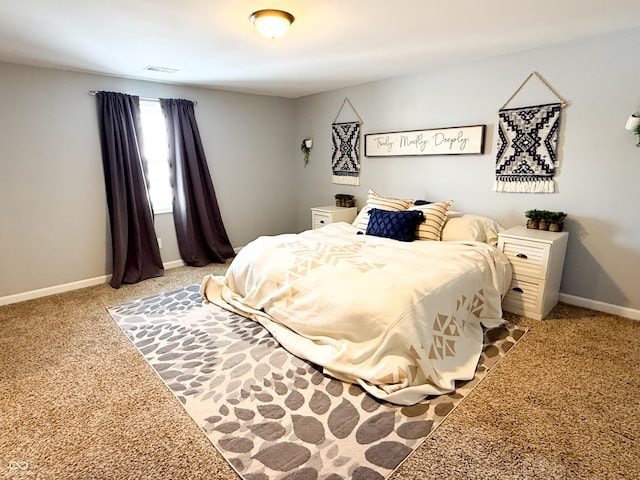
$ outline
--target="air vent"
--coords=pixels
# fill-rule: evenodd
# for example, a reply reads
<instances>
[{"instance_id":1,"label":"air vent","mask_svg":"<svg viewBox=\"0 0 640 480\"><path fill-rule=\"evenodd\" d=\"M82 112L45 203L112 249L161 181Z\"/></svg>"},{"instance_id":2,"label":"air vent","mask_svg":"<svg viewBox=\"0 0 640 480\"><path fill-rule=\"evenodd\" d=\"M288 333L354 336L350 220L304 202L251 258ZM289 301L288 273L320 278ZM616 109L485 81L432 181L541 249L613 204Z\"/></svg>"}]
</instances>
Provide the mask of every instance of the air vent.
<instances>
[{"instance_id":1,"label":"air vent","mask_svg":"<svg viewBox=\"0 0 640 480\"><path fill-rule=\"evenodd\" d=\"M144 66L143 70L151 71L155 72L166 73L170 74L175 73L179 71L178 69L150 65L145 67Z\"/></svg>"}]
</instances>

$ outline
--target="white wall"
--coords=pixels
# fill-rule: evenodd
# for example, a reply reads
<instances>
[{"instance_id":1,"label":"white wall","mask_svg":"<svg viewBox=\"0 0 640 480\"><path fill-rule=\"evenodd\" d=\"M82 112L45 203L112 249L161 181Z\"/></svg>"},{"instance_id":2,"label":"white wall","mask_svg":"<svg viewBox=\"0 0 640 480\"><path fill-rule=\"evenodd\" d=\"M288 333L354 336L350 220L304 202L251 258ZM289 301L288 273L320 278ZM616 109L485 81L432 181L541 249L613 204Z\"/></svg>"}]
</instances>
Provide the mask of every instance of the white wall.
<instances>
[{"instance_id":1,"label":"white wall","mask_svg":"<svg viewBox=\"0 0 640 480\"><path fill-rule=\"evenodd\" d=\"M297 161L298 230L310 227L310 207L332 203L335 192L356 194L359 207L365 204L367 188L373 188L383 195L455 201L453 209L492 216L508 227L524 222L523 211L533 208L566 211L570 215L565 227L570 236L561 290L565 294L632 309L640 309L640 222L638 184L640 176L640 148L636 147L637 137L623 128L628 116L640 107L638 47L640 43L640 28L622 32L430 72L425 64L425 73L367 84L299 99L296 104L296 148L303 137L313 136L314 146L308 167L303 168L301 153ZM498 111L525 78L535 69L570 103L564 113L560 139L560 169L556 178L559 192L555 194L508 194L492 192L497 140L495 131ZM485 155L381 158L362 158L361 187L333 185L331 181L331 125L345 96L349 98L364 122L363 132L368 133L478 124L487 124L486 151ZM523 106L535 101L550 102L555 98L532 80L533 87L526 88L509 106ZM355 120L346 107L339 120Z\"/></svg>"},{"instance_id":2,"label":"white wall","mask_svg":"<svg viewBox=\"0 0 640 480\"><path fill-rule=\"evenodd\" d=\"M103 276L111 272L110 235L97 123L96 99L87 92L92 89L117 91L147 97L185 98L197 101L196 115L225 226L234 247L242 246L262 234L274 234L293 231L296 227L290 147L293 143L294 100L226 92L0 63L0 297ZM163 243L161 252L164 263L179 260L172 215L166 214L156 217L156 230Z\"/></svg>"}]
</instances>

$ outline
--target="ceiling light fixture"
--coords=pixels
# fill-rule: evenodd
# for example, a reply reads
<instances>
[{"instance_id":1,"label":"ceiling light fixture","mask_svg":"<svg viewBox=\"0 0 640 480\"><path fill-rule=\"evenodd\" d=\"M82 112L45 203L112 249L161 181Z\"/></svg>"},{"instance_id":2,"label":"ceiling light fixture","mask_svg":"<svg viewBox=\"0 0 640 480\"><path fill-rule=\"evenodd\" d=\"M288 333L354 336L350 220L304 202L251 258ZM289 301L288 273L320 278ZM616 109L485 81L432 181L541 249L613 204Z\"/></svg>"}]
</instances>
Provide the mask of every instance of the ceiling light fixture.
<instances>
[{"instance_id":1,"label":"ceiling light fixture","mask_svg":"<svg viewBox=\"0 0 640 480\"><path fill-rule=\"evenodd\" d=\"M258 31L264 36L268 38L279 38L286 34L289 28L295 19L293 15L284 11L272 9L257 10L249 16L250 21L254 24Z\"/></svg>"}]
</instances>

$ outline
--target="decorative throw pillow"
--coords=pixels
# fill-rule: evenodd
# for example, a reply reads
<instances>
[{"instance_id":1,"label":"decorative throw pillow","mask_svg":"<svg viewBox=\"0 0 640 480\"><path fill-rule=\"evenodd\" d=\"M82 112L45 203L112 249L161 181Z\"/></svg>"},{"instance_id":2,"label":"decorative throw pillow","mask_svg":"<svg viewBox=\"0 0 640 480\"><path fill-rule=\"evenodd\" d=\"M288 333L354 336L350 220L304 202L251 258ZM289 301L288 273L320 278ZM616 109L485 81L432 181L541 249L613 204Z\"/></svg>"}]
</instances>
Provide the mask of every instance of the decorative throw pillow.
<instances>
[{"instance_id":1,"label":"decorative throw pillow","mask_svg":"<svg viewBox=\"0 0 640 480\"><path fill-rule=\"evenodd\" d=\"M492 245L497 245L499 232L504 231L504 227L494 220L490 218L471 214L461 214L452 218L450 215L442 230L441 241L477 241L486 243Z\"/></svg>"},{"instance_id":2,"label":"decorative throw pillow","mask_svg":"<svg viewBox=\"0 0 640 480\"><path fill-rule=\"evenodd\" d=\"M367 203L361 210L352 224L357 227L360 231L365 232L370 218L369 213L373 208L389 211L398 211L407 210L412 204L414 200L408 199L403 200L389 197L383 197L379 195L373 190L369 189L367 199Z\"/></svg>"},{"instance_id":3,"label":"decorative throw pillow","mask_svg":"<svg viewBox=\"0 0 640 480\"><path fill-rule=\"evenodd\" d=\"M393 211L389 211L373 208L370 212L368 225L365 234L388 238L406 242L415 240L416 225L424 219L423 213L417 210Z\"/></svg>"},{"instance_id":4,"label":"decorative throw pillow","mask_svg":"<svg viewBox=\"0 0 640 480\"><path fill-rule=\"evenodd\" d=\"M484 242L486 238L482 224L478 221L466 215L460 215L462 216L449 217L445 223L442 230L441 237L441 241L475 241Z\"/></svg>"},{"instance_id":5,"label":"decorative throw pillow","mask_svg":"<svg viewBox=\"0 0 640 480\"><path fill-rule=\"evenodd\" d=\"M416 237L420 240L428 240L439 241L441 238L441 232L447 218L447 214L453 201L448 201L444 202L436 202L423 205L414 205L407 211L421 211L424 215L424 221L418 224L418 227L416 231Z\"/></svg>"}]
</instances>

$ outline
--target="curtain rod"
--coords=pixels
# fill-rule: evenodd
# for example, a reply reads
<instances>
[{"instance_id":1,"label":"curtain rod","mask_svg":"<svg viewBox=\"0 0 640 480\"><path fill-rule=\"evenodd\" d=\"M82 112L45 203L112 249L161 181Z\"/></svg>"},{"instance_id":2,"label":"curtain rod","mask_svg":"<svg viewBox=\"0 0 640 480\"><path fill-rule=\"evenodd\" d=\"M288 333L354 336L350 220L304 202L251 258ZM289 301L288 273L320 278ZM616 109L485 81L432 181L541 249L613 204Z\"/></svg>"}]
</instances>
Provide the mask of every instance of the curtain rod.
<instances>
[{"instance_id":1,"label":"curtain rod","mask_svg":"<svg viewBox=\"0 0 640 480\"><path fill-rule=\"evenodd\" d=\"M140 100L153 101L159 101L159 98L143 97L139 97ZM93 89L88 91L89 95L94 96L98 93L98 91ZM197 101L193 101L193 105L197 105Z\"/></svg>"}]
</instances>

